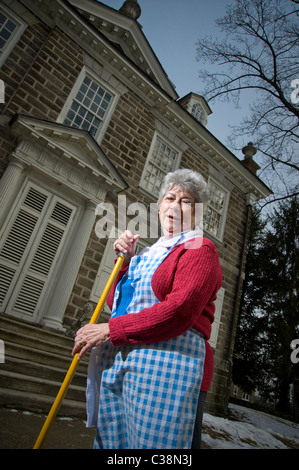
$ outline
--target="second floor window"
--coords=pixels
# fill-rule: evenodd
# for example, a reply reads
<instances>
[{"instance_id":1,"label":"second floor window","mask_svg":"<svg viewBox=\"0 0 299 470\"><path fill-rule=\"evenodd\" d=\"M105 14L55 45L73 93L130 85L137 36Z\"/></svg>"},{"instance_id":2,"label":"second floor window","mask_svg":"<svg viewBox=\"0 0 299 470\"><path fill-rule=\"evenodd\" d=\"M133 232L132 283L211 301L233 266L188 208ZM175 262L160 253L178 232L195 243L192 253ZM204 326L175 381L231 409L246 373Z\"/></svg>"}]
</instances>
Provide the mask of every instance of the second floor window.
<instances>
[{"instance_id":1,"label":"second floor window","mask_svg":"<svg viewBox=\"0 0 299 470\"><path fill-rule=\"evenodd\" d=\"M99 84L90 77L86 75L73 99L64 119L63 123L67 125L83 129L88 131L95 137L102 123L112 100L112 95Z\"/></svg>"},{"instance_id":2,"label":"second floor window","mask_svg":"<svg viewBox=\"0 0 299 470\"><path fill-rule=\"evenodd\" d=\"M224 228L227 208L228 202L228 192L224 190L221 186L217 184L214 180L210 179L209 184L210 197L204 211L204 230L205 230L216 238L218 239L222 239Z\"/></svg>"},{"instance_id":3,"label":"second floor window","mask_svg":"<svg viewBox=\"0 0 299 470\"><path fill-rule=\"evenodd\" d=\"M176 169L178 165L179 152L165 141L165 140L156 135L156 137L145 166L141 180L140 186L154 196L158 196L163 180L166 174Z\"/></svg>"},{"instance_id":4,"label":"second floor window","mask_svg":"<svg viewBox=\"0 0 299 470\"><path fill-rule=\"evenodd\" d=\"M25 29L26 26L22 19L18 19L15 14L11 12L5 7L1 5L0 10L0 67L8 56L16 43L19 39Z\"/></svg>"},{"instance_id":5,"label":"second floor window","mask_svg":"<svg viewBox=\"0 0 299 470\"><path fill-rule=\"evenodd\" d=\"M4 13L0 12L0 50L2 51L6 43L12 35L17 26L11 19L7 17Z\"/></svg>"}]
</instances>

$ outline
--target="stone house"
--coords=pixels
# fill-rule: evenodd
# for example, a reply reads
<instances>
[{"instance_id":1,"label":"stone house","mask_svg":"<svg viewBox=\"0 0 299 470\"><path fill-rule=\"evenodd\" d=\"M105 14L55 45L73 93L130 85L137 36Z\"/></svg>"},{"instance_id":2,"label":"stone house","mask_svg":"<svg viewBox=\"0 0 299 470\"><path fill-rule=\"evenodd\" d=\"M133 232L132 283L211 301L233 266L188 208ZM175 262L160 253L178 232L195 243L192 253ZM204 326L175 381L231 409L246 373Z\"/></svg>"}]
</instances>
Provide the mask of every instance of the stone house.
<instances>
[{"instance_id":1,"label":"stone house","mask_svg":"<svg viewBox=\"0 0 299 470\"><path fill-rule=\"evenodd\" d=\"M252 404L255 402L255 392L253 391L250 393L245 392L238 386L232 383L231 385L230 396L234 399L239 401L237 402L246 402Z\"/></svg>"},{"instance_id":2,"label":"stone house","mask_svg":"<svg viewBox=\"0 0 299 470\"><path fill-rule=\"evenodd\" d=\"M1 107L0 202L0 303L1 339L5 347L5 362L0 365L1 403L19 404L24 402L45 410L51 404L67 368L72 346L71 334L90 317L112 268L114 256L111 237L99 238L94 231L100 214L96 209L100 203L110 203L118 216L115 225L119 230L123 220L133 219L127 208L137 201L145 206L148 218L164 175L169 171L179 168L190 168L201 172L209 183L211 198L205 209L204 232L217 246L224 275L223 285L217 298L215 320L210 341L215 353L215 373L205 410L212 412L222 412L230 387L230 368L245 261L246 236L252 204L270 194L270 189L256 176L251 143L245 149L243 162L230 152L206 127L211 110L203 97L191 92L186 97L179 97L146 38L139 23L141 11L137 1L125 1L119 12L96 0L3 0L0 7L1 21L1 83L4 87ZM65 399L66 412L83 409L86 366L84 362ZM140 241L140 248L156 241L149 232ZM102 318L106 319L110 312L105 306Z\"/></svg>"}]
</instances>

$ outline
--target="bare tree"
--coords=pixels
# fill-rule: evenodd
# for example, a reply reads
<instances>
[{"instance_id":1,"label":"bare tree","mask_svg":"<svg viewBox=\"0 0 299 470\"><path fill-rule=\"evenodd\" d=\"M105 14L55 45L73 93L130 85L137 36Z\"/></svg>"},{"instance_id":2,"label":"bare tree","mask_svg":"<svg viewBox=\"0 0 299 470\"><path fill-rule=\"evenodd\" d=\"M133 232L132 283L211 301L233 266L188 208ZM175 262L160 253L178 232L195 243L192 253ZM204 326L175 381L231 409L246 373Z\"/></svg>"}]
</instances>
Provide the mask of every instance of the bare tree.
<instances>
[{"instance_id":1,"label":"bare tree","mask_svg":"<svg viewBox=\"0 0 299 470\"><path fill-rule=\"evenodd\" d=\"M275 200L298 194L299 166L298 156L299 148L299 35L299 7L291 0L236 0L234 4L227 7L226 15L215 22L223 33L223 39L205 38L200 39L197 44L197 60L201 63L205 61L211 64L209 70L201 70L200 76L207 88L201 92L209 102L217 98L233 101L238 107L240 96L248 91L255 92L255 99L250 105L250 114L235 128L230 140L230 146L235 150L239 149L250 140L254 142L263 158L261 164L262 170L259 176L272 186Z\"/></svg>"}]
</instances>

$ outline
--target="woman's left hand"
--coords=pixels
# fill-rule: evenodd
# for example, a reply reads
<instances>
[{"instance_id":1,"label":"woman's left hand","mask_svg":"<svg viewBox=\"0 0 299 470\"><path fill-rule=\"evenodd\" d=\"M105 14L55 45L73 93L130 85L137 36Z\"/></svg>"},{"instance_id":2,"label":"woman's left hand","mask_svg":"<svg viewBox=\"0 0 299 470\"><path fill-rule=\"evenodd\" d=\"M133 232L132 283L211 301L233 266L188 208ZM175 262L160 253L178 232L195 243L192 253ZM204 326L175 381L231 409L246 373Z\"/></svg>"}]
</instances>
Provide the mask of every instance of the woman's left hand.
<instances>
[{"instance_id":1,"label":"woman's left hand","mask_svg":"<svg viewBox=\"0 0 299 470\"><path fill-rule=\"evenodd\" d=\"M86 352L94 347L100 346L106 342L109 341L110 337L109 327L108 323L102 323L100 324L88 324L83 327L77 331L75 339L75 344L72 353L73 355L79 353L78 359L82 358Z\"/></svg>"}]
</instances>

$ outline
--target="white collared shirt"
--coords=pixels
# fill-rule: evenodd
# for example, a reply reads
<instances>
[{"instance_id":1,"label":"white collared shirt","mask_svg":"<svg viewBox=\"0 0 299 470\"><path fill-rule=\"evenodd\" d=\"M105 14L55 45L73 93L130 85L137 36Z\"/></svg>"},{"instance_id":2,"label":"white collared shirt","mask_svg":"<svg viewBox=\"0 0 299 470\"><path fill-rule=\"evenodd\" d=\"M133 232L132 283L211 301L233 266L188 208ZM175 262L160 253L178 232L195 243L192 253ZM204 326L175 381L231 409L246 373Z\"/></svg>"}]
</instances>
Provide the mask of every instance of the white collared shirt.
<instances>
[{"instance_id":1,"label":"white collared shirt","mask_svg":"<svg viewBox=\"0 0 299 470\"><path fill-rule=\"evenodd\" d=\"M180 245L181 244L196 237L202 237L203 235L202 230L199 229L183 232L173 237L165 238L167 237L160 237L159 240L152 245L148 247L146 247L140 251L139 256L148 255L152 257L159 256L163 255L168 249L172 247L176 244Z\"/></svg>"}]
</instances>

